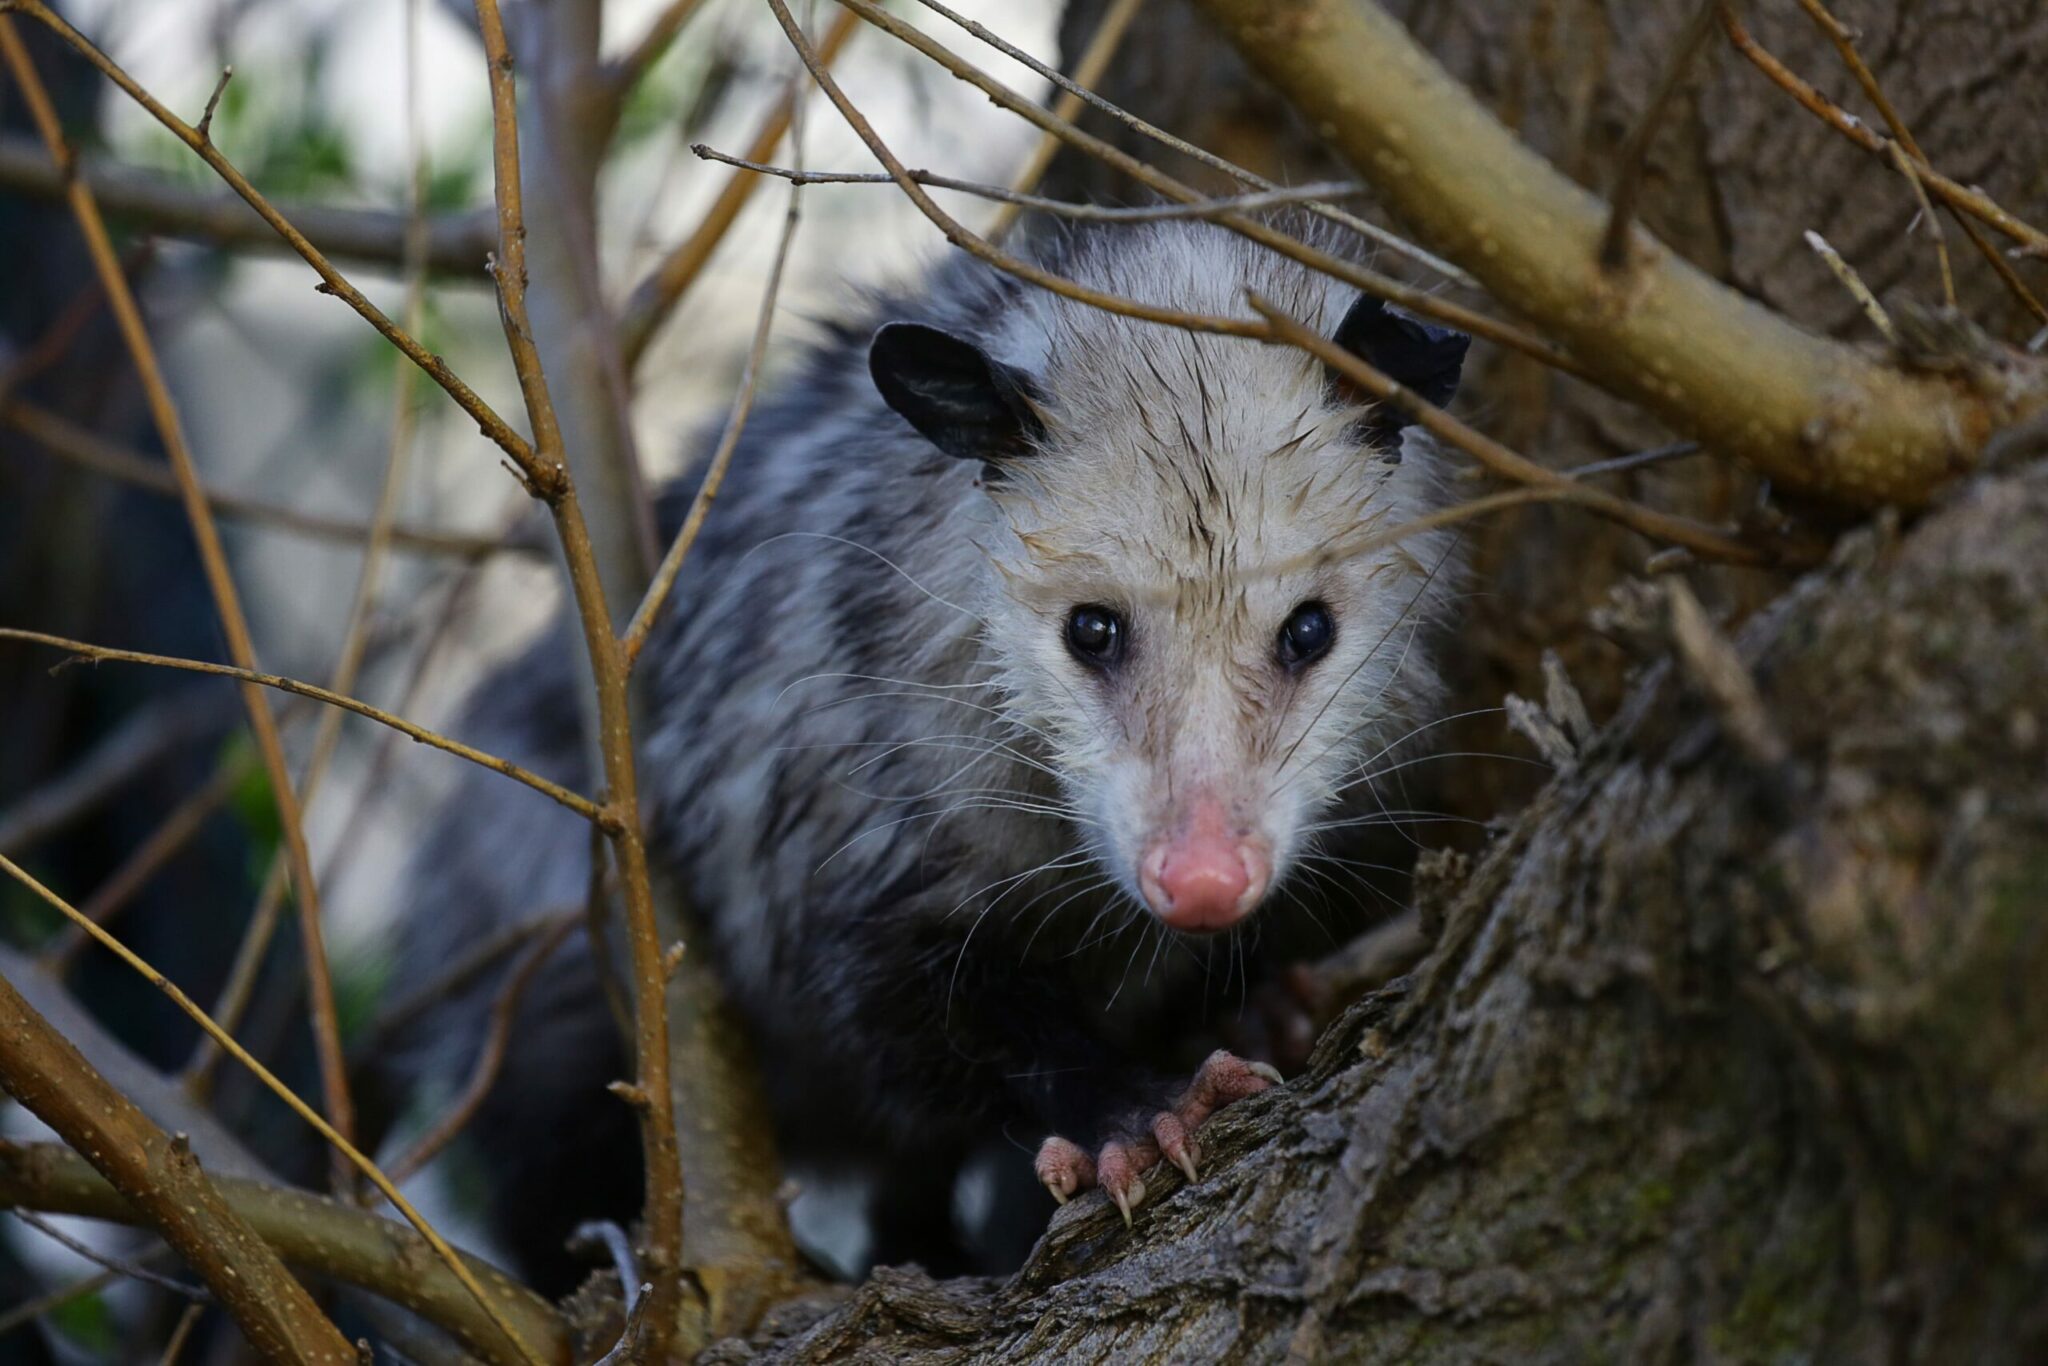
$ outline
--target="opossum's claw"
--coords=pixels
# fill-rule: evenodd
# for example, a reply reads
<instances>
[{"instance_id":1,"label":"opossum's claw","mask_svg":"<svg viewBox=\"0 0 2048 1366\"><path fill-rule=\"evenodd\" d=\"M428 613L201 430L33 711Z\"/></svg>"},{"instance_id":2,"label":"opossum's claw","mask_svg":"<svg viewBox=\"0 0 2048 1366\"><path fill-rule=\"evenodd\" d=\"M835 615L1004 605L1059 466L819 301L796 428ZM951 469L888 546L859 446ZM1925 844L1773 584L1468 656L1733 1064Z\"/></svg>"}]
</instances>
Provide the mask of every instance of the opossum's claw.
<instances>
[{"instance_id":1,"label":"opossum's claw","mask_svg":"<svg viewBox=\"0 0 2048 1366\"><path fill-rule=\"evenodd\" d=\"M1198 1181L1201 1152L1194 1134L1214 1111L1277 1084L1282 1078L1269 1064L1245 1060L1226 1050L1217 1050L1203 1064L1176 1106L1153 1114L1147 1133L1119 1137L1104 1143L1093 1156L1069 1140L1056 1136L1043 1140L1034 1163L1038 1179L1060 1205L1091 1185L1102 1188L1129 1227L1133 1222L1133 1211L1142 1204L1148 1191L1142 1175L1165 1157L1192 1183Z\"/></svg>"},{"instance_id":2,"label":"opossum's claw","mask_svg":"<svg viewBox=\"0 0 2048 1366\"><path fill-rule=\"evenodd\" d=\"M1158 1163L1161 1152L1151 1136L1115 1138L1103 1145L1096 1157L1097 1181L1121 1213L1128 1227L1132 1221L1131 1211L1143 1202L1146 1194L1142 1173Z\"/></svg>"},{"instance_id":3,"label":"opossum's claw","mask_svg":"<svg viewBox=\"0 0 2048 1366\"><path fill-rule=\"evenodd\" d=\"M1191 1185L1198 1181L1199 1149L1192 1136L1177 1114L1172 1111L1163 1111L1154 1116L1151 1124L1152 1134L1162 1154L1182 1172Z\"/></svg>"},{"instance_id":4,"label":"opossum's claw","mask_svg":"<svg viewBox=\"0 0 2048 1366\"><path fill-rule=\"evenodd\" d=\"M1133 1206L1142 1202L1146 1192L1142 1179L1132 1178L1127 1187L1111 1190L1111 1196L1128 1228L1133 1227L1132 1210Z\"/></svg>"},{"instance_id":5,"label":"opossum's claw","mask_svg":"<svg viewBox=\"0 0 2048 1366\"><path fill-rule=\"evenodd\" d=\"M1084 1150L1064 1138L1053 1136L1044 1140L1033 1163L1037 1177L1060 1205L1066 1204L1073 1195L1096 1184L1096 1165Z\"/></svg>"},{"instance_id":6,"label":"opossum's claw","mask_svg":"<svg viewBox=\"0 0 2048 1366\"><path fill-rule=\"evenodd\" d=\"M1192 1083L1172 1112L1189 1134L1198 1129L1215 1110L1268 1089L1282 1081L1280 1073L1268 1063L1248 1061L1222 1048L1212 1053L1198 1070Z\"/></svg>"}]
</instances>

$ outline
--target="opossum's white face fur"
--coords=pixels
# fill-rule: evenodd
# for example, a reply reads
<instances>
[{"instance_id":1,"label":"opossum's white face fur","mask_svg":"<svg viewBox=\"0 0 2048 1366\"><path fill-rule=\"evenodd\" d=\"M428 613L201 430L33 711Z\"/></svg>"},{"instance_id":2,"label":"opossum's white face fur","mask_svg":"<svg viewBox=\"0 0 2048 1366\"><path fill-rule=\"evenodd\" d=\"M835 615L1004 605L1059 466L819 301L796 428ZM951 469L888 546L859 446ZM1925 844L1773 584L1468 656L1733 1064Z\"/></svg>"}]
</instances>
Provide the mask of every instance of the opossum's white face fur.
<instances>
[{"instance_id":1,"label":"opossum's white face fur","mask_svg":"<svg viewBox=\"0 0 2048 1366\"><path fill-rule=\"evenodd\" d=\"M983 544L994 571L982 612L1010 714L1045 737L1079 827L1106 871L1170 927L1194 932L1224 929L1251 913L1282 880L1348 785L1364 782L1399 721L1434 685L1414 638L1450 581L1446 534L1429 532L1392 546L1367 544L1437 504L1434 453L1382 426L1312 357L1290 348L1139 323L1048 297L1033 299L990 349L998 389L1023 426L990 444L983 429L958 450L988 459L987 491L1000 515ZM1068 265L1090 285L1193 311L1239 315L1248 285L1328 335L1338 334L1356 295L1210 228L1158 232L1151 251L1106 252ZM1391 325L1418 347L1453 348L1452 383L1464 343L1403 323ZM1397 373L1404 357L1373 355Z\"/></svg>"}]
</instances>

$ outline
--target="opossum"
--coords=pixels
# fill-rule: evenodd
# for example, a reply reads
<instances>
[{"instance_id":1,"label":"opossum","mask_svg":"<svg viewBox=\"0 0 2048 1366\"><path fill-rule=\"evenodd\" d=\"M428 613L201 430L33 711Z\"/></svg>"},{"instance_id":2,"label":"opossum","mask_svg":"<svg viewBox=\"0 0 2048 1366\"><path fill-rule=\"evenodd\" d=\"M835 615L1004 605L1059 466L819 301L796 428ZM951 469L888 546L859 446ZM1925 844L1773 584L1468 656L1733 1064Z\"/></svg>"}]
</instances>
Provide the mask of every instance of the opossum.
<instances>
[{"instance_id":1,"label":"opossum","mask_svg":"<svg viewBox=\"0 0 2048 1366\"><path fill-rule=\"evenodd\" d=\"M892 1231L946 1229L953 1169L992 1134L1035 1153L1014 1159L1060 1201L1099 1185L1129 1219L1161 1157L1197 1179L1205 1115L1278 1080L1271 1068L1220 1051L1176 1084L1165 1070L1230 986L1260 921L1308 914L1290 892L1315 852L1384 811L1372 772L1435 695L1427 627L1450 599L1458 553L1447 531L1356 550L1440 503L1441 455L1390 408L1371 404L1303 351L1222 335L1194 334L1080 305L961 257L834 329L754 416L668 610L643 655L642 816L659 865L691 904L723 980L752 1031L786 1142L798 1156L880 1168L875 1257L942 1255ZM1251 288L1438 404L1455 391L1467 343L1211 224L1161 223L1073 233L1034 247L1043 264L1095 289L1202 314L1242 314ZM631 1128L601 1086L620 1073L612 1022L585 959L562 968L529 1006L511 1075L478 1128L520 1172L513 1220L538 1220L536 1193L632 1206ZM424 972L504 922L581 900L588 834L535 795L480 773L443 808L418 860L405 961ZM561 780L585 781L566 642L550 639L484 686L462 733ZM428 1031L451 1055L467 1055L482 999L467 998ZM696 487L685 479L662 500L673 528Z\"/></svg>"}]
</instances>

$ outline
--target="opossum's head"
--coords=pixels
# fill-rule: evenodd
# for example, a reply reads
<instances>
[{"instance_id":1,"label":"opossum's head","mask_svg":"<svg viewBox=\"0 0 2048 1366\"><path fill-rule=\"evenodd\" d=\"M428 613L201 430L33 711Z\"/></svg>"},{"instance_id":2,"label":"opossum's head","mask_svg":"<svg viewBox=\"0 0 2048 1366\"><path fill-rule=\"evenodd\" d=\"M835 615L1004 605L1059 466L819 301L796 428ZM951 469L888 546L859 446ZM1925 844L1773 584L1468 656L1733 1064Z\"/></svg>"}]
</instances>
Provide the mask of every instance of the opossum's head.
<instances>
[{"instance_id":1,"label":"opossum's head","mask_svg":"<svg viewBox=\"0 0 2048 1366\"><path fill-rule=\"evenodd\" d=\"M1104 869L1175 930L1220 931L1248 916L1284 878L1339 794L1389 738L1387 722L1427 686L1428 666L1410 646L1450 547L1441 532L1361 551L1368 541L1434 506L1437 475L1419 441L1402 457L1399 419L1362 403L1311 356L1286 348L1059 311L1040 351L1009 362L962 338L913 323L884 326L871 347L871 369L886 400L943 451L984 464L984 484L1000 515L985 547L994 570L984 604L988 637L1014 717L1051 741L1048 757ZM1440 404L1455 387L1467 340L1313 285L1296 288L1294 304L1349 349Z\"/></svg>"}]
</instances>

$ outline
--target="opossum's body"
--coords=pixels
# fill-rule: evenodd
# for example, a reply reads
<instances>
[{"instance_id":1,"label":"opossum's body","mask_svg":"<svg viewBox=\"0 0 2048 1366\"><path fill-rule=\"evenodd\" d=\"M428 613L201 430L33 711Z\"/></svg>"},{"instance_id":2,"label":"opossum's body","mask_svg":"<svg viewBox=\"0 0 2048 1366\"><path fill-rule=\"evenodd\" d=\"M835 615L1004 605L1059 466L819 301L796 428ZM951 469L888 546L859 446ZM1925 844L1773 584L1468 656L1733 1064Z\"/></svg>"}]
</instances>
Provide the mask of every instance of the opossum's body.
<instances>
[{"instance_id":1,"label":"opossum's body","mask_svg":"<svg viewBox=\"0 0 2048 1366\"><path fill-rule=\"evenodd\" d=\"M1416 636L1449 582L1440 533L1357 555L1360 532L1394 527L1431 506L1436 474L1300 351L1137 324L957 263L831 340L756 416L644 659L644 818L656 856L708 928L721 975L754 1032L771 1091L797 1156L893 1159L941 1190L962 1152L999 1131L1023 1146L1056 1132L1094 1149L1138 1108L1164 1102L1160 1079L1200 1022L1200 1001L1236 1000L1244 935L1182 936L1161 923L1217 928L1264 900L1347 802L1378 803L1361 769L1402 732L1432 680ZM428 972L500 922L578 903L587 881L587 831L534 794L480 773L448 804L422 855L407 961ZM1330 336L1357 296L1214 227L1168 225L1083 238L1055 249L1057 268L1097 288L1198 313L1240 314L1248 286ZM565 954L526 1022L482 1139L533 1165L554 1141L602 1142L590 1116L604 1110L631 1157L624 1108L600 1090L619 1071L611 1021L587 965ZM583 781L565 642L549 641L484 689L463 736L566 781ZM435 1027L436 1045L464 1057L478 1029L475 999ZM589 1200L631 1197L631 1161L612 1157ZM528 1170L518 1200L574 1177ZM671 527L691 497L687 484L664 499ZM877 323L914 322L873 348Z\"/></svg>"}]
</instances>

